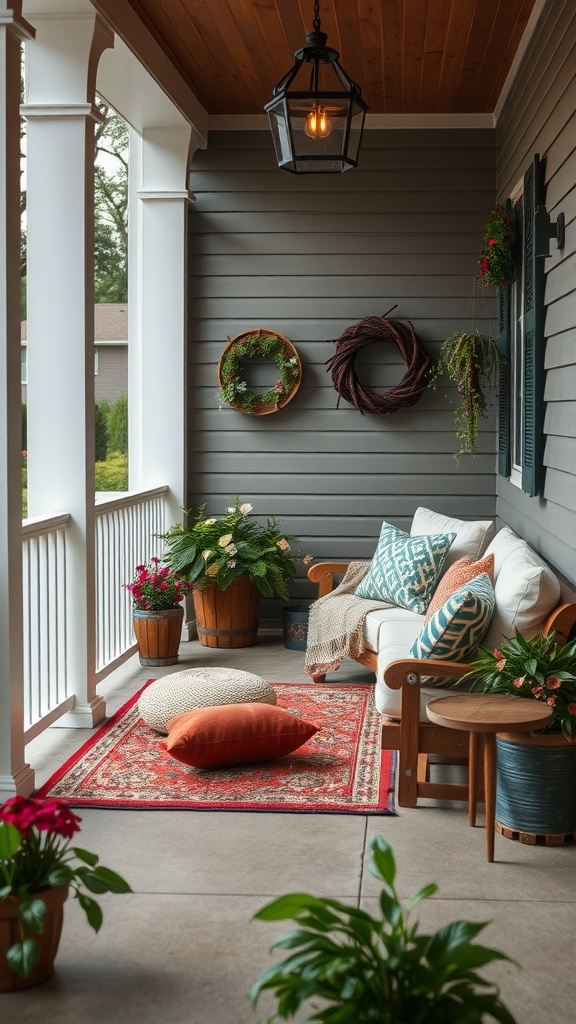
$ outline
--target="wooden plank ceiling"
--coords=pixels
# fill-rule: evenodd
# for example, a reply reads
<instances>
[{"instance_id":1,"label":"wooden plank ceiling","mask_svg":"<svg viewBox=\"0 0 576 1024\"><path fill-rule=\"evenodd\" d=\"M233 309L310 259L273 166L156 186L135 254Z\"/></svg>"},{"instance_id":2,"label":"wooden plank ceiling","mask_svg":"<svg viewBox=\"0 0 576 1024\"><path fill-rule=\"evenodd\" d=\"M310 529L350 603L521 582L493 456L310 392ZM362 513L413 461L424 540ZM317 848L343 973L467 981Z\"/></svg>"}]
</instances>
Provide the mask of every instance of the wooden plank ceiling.
<instances>
[{"instance_id":1,"label":"wooden plank ceiling","mask_svg":"<svg viewBox=\"0 0 576 1024\"><path fill-rule=\"evenodd\" d=\"M328 44L338 50L345 71L361 88L371 113L486 113L493 112L536 0L320 0L321 28L328 34ZM305 45L305 35L312 27L314 0L128 0L210 114L260 114L274 86L292 65L294 51Z\"/></svg>"}]
</instances>

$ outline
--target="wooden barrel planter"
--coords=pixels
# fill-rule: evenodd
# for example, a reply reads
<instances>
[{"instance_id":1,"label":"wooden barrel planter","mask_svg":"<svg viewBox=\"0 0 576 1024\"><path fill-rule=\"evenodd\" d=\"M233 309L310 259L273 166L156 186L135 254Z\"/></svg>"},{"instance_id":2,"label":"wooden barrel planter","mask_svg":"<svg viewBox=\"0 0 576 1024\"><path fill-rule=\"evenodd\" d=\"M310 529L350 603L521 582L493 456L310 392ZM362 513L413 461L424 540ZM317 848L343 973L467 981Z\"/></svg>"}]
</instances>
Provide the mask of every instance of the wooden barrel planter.
<instances>
[{"instance_id":1,"label":"wooden barrel planter","mask_svg":"<svg viewBox=\"0 0 576 1024\"><path fill-rule=\"evenodd\" d=\"M40 951L39 960L33 970L27 977L23 977L12 970L6 959L6 953L11 946L22 939L21 926L18 915L20 898L0 900L0 993L29 989L46 981L54 974L54 964L59 944L63 921L64 904L68 898L69 890L68 884L52 889L46 889L30 895L30 899L40 899L45 903L47 911L42 934L38 935L24 928L24 937L34 937L39 941Z\"/></svg>"},{"instance_id":2,"label":"wooden barrel planter","mask_svg":"<svg viewBox=\"0 0 576 1024\"><path fill-rule=\"evenodd\" d=\"M497 752L496 829L506 837L533 845L538 842L547 845L558 845L576 836L576 743L570 744L562 734L509 734L496 736Z\"/></svg>"},{"instance_id":3,"label":"wooden barrel planter","mask_svg":"<svg viewBox=\"0 0 576 1024\"><path fill-rule=\"evenodd\" d=\"M177 664L184 612L183 606L156 612L145 611L137 609L133 609L133 625L139 652L140 664L147 666L164 666Z\"/></svg>"},{"instance_id":4,"label":"wooden barrel planter","mask_svg":"<svg viewBox=\"0 0 576 1024\"><path fill-rule=\"evenodd\" d=\"M203 646L215 648L239 648L255 645L259 622L261 597L256 584L246 575L235 578L223 592L216 583L211 581L200 590L195 589L193 593L194 606L199 640Z\"/></svg>"}]
</instances>

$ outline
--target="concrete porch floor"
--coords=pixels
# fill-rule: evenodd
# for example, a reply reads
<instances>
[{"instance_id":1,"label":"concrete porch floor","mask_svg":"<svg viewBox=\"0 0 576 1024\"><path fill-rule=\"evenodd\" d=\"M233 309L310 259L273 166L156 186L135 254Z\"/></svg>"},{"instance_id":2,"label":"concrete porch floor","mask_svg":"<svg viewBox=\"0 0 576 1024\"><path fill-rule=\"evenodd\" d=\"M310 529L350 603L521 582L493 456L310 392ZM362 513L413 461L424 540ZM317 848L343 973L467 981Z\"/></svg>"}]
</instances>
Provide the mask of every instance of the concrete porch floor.
<instances>
[{"instance_id":1,"label":"concrete porch floor","mask_svg":"<svg viewBox=\"0 0 576 1024\"><path fill-rule=\"evenodd\" d=\"M572 1024L576 1002L576 845L558 848L528 847L496 835L495 864L486 863L483 827L469 828L464 804L428 801L417 809L399 809L397 817L234 812L81 810L82 831L77 841L123 875L134 888L134 895L100 897L105 917L101 932L94 936L75 900L68 901L55 975L49 982L30 991L0 996L0 1019L7 1024L43 1021L52 1024L225 1024L257 1024L271 1014L272 999L262 999L256 1013L246 999L249 987L270 960L269 947L286 926L250 921L255 911L273 897L289 891L306 891L356 903L376 912L377 883L367 872L370 840L379 833L391 842L398 863L398 891L407 898L424 883L438 883L438 894L420 906L418 915L425 932L459 918L491 922L478 941L500 949L520 965L500 964L485 972L500 985L503 1001L521 1024ZM256 672L272 682L304 681L302 652L287 651L278 636L264 634L253 648L225 651L209 650L194 642L181 644L179 668L207 664L233 666ZM38 786L88 738L89 731L53 728L28 747ZM110 715L149 678L175 669L143 669L135 656L100 686ZM370 681L370 672L347 661L329 682Z\"/></svg>"}]
</instances>

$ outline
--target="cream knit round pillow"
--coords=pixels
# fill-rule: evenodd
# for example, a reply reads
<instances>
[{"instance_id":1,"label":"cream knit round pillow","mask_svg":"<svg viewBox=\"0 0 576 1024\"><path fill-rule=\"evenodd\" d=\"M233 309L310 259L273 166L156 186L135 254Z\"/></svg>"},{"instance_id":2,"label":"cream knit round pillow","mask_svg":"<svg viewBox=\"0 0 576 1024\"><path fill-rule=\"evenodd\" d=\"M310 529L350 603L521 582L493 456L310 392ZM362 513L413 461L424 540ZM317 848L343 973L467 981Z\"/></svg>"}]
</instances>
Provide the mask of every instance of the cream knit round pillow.
<instances>
[{"instance_id":1,"label":"cream knit round pillow","mask_svg":"<svg viewBox=\"0 0 576 1024\"><path fill-rule=\"evenodd\" d=\"M221 667L205 667L188 669L169 674L151 683L144 691L138 701L138 710L145 723L159 733L167 734L169 721L181 713L209 706L248 703L277 704L277 698L273 687L261 677L241 670Z\"/></svg>"}]
</instances>

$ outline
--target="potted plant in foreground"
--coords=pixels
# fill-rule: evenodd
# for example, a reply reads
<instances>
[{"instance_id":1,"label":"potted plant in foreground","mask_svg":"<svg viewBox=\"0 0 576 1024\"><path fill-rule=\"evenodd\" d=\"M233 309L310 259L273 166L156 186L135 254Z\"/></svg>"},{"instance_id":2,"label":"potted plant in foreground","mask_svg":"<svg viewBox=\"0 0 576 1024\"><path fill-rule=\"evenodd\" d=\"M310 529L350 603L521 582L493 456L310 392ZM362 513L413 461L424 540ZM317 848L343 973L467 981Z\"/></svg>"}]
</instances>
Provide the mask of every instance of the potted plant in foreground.
<instances>
[{"instance_id":1,"label":"potted plant in foreground","mask_svg":"<svg viewBox=\"0 0 576 1024\"><path fill-rule=\"evenodd\" d=\"M131 594L133 599L133 623L141 665L164 666L177 663L184 611L181 603L184 597L193 587L181 575L162 563L158 557L152 557L148 563L136 566L133 582L122 584Z\"/></svg>"},{"instance_id":2,"label":"potted plant in foreground","mask_svg":"<svg viewBox=\"0 0 576 1024\"><path fill-rule=\"evenodd\" d=\"M504 639L494 652L480 646L477 659L471 663L471 670L458 682L468 681L475 690L515 695L545 702L553 711L551 722L545 729L525 734L505 734L496 737L497 760L496 826L504 835L531 843L544 836L547 845L555 845L576 834L576 638L560 645L552 634L540 634L529 641L518 631L514 639Z\"/></svg>"},{"instance_id":3,"label":"potted plant in foreground","mask_svg":"<svg viewBox=\"0 0 576 1024\"><path fill-rule=\"evenodd\" d=\"M500 1000L498 986L481 978L476 970L495 961L510 959L503 954L472 941L487 924L455 920L431 935L419 934L417 922L411 923L408 918L416 904L438 891L433 883L422 888L404 905L394 887L396 866L391 846L380 836L372 841L373 859L368 870L383 884L380 900L381 919L371 916L367 911L330 899L299 893L285 895L263 907L254 918L267 921L294 920L298 927L278 940L272 948L291 951L286 959L264 970L249 994L254 1005L264 990L271 990L277 1002L277 1011L267 1022L290 1019L309 999L314 1013L306 1020L337 1024L477 1024L489 1018L505 1024L514 1024L514 1019Z\"/></svg>"},{"instance_id":4,"label":"potted plant in foreground","mask_svg":"<svg viewBox=\"0 0 576 1024\"><path fill-rule=\"evenodd\" d=\"M106 892L125 893L133 891L122 877L100 864L97 856L83 849L70 846L70 839L79 829L80 818L64 804L52 799L16 797L6 801L0 808L0 992L28 988L46 981L52 974L62 926L63 905L72 889L86 915L89 924L97 933L104 918L99 905L88 893L98 894Z\"/></svg>"},{"instance_id":5,"label":"potted plant in foreground","mask_svg":"<svg viewBox=\"0 0 576 1024\"><path fill-rule=\"evenodd\" d=\"M270 597L275 594L284 599L288 598L287 582L296 575L296 560L301 556L292 549L293 537L282 532L278 520L270 517L264 526L252 516L253 506L235 498L222 517L206 516L206 505L201 506L195 515L187 511L187 525L175 524L162 538L168 548L164 559L175 572L181 573L192 586L199 639L204 646L230 648L250 646L255 643L258 626L261 596ZM311 560L311 556L304 556L305 563Z\"/></svg>"}]
</instances>

